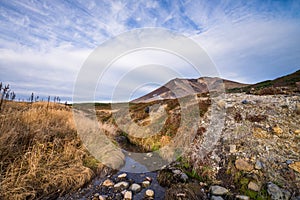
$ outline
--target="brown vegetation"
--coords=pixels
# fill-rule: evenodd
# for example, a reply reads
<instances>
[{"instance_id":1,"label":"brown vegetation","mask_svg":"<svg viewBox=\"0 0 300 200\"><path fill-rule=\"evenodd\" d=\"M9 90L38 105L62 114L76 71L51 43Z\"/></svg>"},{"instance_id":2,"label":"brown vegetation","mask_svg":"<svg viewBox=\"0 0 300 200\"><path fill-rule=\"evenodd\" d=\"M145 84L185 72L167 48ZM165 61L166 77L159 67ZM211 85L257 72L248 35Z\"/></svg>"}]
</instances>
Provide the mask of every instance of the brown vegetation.
<instances>
[{"instance_id":1,"label":"brown vegetation","mask_svg":"<svg viewBox=\"0 0 300 200\"><path fill-rule=\"evenodd\" d=\"M57 104L50 104L48 108L47 103L32 103L34 104L11 102L7 102L0 118L0 190L1 196L5 199L32 199L53 198L57 197L71 190L79 188L89 181L90 181L96 171L101 167L95 159L89 155L77 136L70 108Z\"/></svg>"}]
</instances>

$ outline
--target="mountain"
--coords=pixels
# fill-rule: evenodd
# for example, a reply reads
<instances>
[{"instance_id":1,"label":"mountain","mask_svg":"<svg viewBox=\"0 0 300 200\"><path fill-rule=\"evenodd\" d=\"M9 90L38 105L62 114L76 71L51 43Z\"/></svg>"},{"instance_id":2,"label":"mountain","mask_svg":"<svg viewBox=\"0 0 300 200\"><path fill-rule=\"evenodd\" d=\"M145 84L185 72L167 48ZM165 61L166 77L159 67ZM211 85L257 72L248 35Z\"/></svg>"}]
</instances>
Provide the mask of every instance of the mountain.
<instances>
[{"instance_id":1,"label":"mountain","mask_svg":"<svg viewBox=\"0 0 300 200\"><path fill-rule=\"evenodd\" d=\"M254 84L248 84L240 83L216 77L203 77L196 79L181 79L177 78L170 81L163 86L143 96L132 101L133 103L146 102L150 102L155 100L168 99L173 99L195 94L207 93L210 87L210 92L216 90L223 81L226 92L230 93L243 92L261 95L283 94L298 93L300 92L300 70L295 72L288 75L277 78L273 80L269 80L261 82Z\"/></svg>"},{"instance_id":2,"label":"mountain","mask_svg":"<svg viewBox=\"0 0 300 200\"><path fill-rule=\"evenodd\" d=\"M215 77L200 77L202 78L194 79L181 79L177 78L170 81L163 86L139 98L132 101L133 103L146 102L163 99L173 99L182 97L187 96L192 94L207 93L209 87L211 92L212 91L217 90L217 89L223 81L225 91L226 90L235 88L239 88L249 86L246 84L236 82Z\"/></svg>"}]
</instances>

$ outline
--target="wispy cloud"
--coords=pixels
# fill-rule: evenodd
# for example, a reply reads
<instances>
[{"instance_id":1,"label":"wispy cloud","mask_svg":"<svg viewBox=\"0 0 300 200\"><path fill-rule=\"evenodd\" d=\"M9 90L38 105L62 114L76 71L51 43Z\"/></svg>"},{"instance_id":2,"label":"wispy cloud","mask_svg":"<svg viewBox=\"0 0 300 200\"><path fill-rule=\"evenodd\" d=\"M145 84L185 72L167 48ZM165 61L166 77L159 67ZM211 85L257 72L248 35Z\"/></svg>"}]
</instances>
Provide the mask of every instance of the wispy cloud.
<instances>
[{"instance_id":1,"label":"wispy cloud","mask_svg":"<svg viewBox=\"0 0 300 200\"><path fill-rule=\"evenodd\" d=\"M24 97L32 92L42 95L60 95L69 100L72 96L73 86L80 68L91 52L102 43L119 34L136 28L149 27L158 27L167 28L192 38L205 49L216 65L222 77L244 82L255 82L266 79L270 79L299 69L300 64L300 12L300 2L296 0L284 1L223 1L218 0L208 1L189 1L179 0L147 1L86 1L82 0L72 1L68 0L64 1L57 0L49 1L31 1L1 0L0 5L0 73L1 81L10 83L20 96ZM164 54L145 53L117 62L110 72L110 77L106 81L107 90L103 92L102 99L109 99L111 89L116 85L116 80L120 79L123 71L131 70L133 60L138 64L147 63L147 59L153 60L154 56L157 61L165 64L180 72L186 77L194 77L196 73L181 62ZM149 92L153 87L147 87L138 91L136 95ZM144 76L130 77L138 82ZM128 88L122 87L123 92L131 93Z\"/></svg>"}]
</instances>

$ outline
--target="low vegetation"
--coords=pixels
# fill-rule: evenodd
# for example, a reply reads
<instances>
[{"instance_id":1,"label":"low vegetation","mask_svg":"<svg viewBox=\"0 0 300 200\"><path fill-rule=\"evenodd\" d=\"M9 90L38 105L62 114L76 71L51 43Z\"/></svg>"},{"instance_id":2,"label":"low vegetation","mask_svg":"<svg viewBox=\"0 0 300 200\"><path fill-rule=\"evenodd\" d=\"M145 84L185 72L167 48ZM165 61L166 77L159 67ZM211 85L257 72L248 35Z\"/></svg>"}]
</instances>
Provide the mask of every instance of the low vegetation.
<instances>
[{"instance_id":1,"label":"low vegetation","mask_svg":"<svg viewBox=\"0 0 300 200\"><path fill-rule=\"evenodd\" d=\"M51 103L32 103L13 102L7 101L5 107L2 111L0 119L0 194L5 199L46 199L55 198L65 193L78 188L90 181L91 179L102 167L86 150L77 136L75 126L73 121L72 113L69 107L63 105Z\"/></svg>"}]
</instances>

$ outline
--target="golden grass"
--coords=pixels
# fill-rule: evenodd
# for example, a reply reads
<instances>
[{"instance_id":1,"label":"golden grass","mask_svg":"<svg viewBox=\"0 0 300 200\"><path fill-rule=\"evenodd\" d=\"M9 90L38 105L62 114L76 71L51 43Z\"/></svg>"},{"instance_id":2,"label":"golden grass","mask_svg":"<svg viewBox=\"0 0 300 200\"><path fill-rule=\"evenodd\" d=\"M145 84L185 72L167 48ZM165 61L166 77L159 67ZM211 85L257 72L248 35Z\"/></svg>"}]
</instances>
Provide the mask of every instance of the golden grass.
<instances>
[{"instance_id":1,"label":"golden grass","mask_svg":"<svg viewBox=\"0 0 300 200\"><path fill-rule=\"evenodd\" d=\"M54 198L62 195L71 190L77 189L90 181L93 176L95 171L102 166L97 162L91 162L92 158L83 146L77 135L70 108L58 104L36 103L31 104L11 102L6 102L5 108L0 116L0 194L5 199L31 199Z\"/></svg>"}]
</instances>

